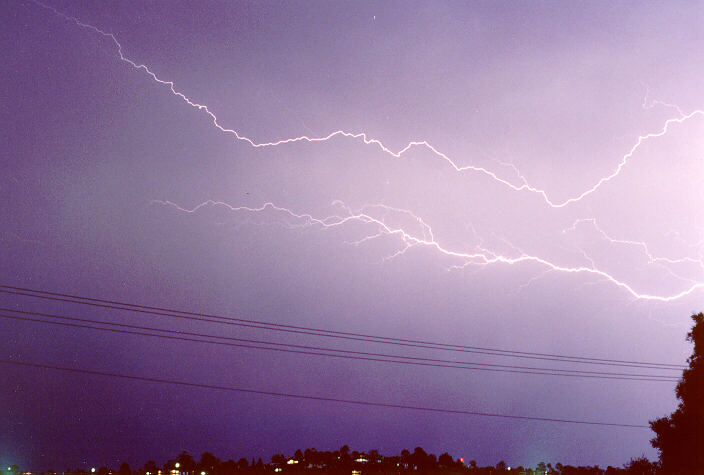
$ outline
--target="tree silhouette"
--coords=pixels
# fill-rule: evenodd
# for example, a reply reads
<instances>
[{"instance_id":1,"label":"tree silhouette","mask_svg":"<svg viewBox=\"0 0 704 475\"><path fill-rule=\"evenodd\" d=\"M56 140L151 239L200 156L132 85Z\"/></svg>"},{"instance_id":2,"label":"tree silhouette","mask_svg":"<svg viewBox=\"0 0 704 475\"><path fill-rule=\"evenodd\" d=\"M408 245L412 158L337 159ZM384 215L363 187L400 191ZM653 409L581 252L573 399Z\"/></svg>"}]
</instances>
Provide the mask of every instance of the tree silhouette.
<instances>
[{"instance_id":1,"label":"tree silhouette","mask_svg":"<svg viewBox=\"0 0 704 475\"><path fill-rule=\"evenodd\" d=\"M439 456L438 461L440 467L443 468L449 468L453 466L454 465L454 461L451 455L450 455L446 452L445 452Z\"/></svg>"},{"instance_id":2,"label":"tree silhouette","mask_svg":"<svg viewBox=\"0 0 704 475\"><path fill-rule=\"evenodd\" d=\"M639 474L644 475L655 475L658 471L658 467L656 463L650 462L648 458L643 454L640 458L632 458L628 463L624 465L624 469L629 473Z\"/></svg>"},{"instance_id":3,"label":"tree silhouette","mask_svg":"<svg viewBox=\"0 0 704 475\"><path fill-rule=\"evenodd\" d=\"M659 451L661 467L664 472L704 472L704 402L704 313L692 315L694 322L692 329L687 335L687 341L692 342L694 346L693 353L688 359L688 368L683 371L683 376L676 388L676 395L680 402L676 410L670 415L650 422L651 429L656 433L656 437L651 440L651 444Z\"/></svg>"},{"instance_id":4,"label":"tree silhouette","mask_svg":"<svg viewBox=\"0 0 704 475\"><path fill-rule=\"evenodd\" d=\"M211 453L206 451L207 452L202 453L201 458L199 463L196 467L196 471L200 473L204 471L208 474L212 474L217 473L221 463L220 460Z\"/></svg>"},{"instance_id":5,"label":"tree silhouette","mask_svg":"<svg viewBox=\"0 0 704 475\"><path fill-rule=\"evenodd\" d=\"M152 475L156 475L159 471L158 467L154 461L150 460L145 463L145 464L142 470L142 473Z\"/></svg>"},{"instance_id":6,"label":"tree silhouette","mask_svg":"<svg viewBox=\"0 0 704 475\"><path fill-rule=\"evenodd\" d=\"M248 463L247 459L243 457L242 459L241 457L237 463L238 470L243 471L247 469L248 467Z\"/></svg>"},{"instance_id":7,"label":"tree silhouette","mask_svg":"<svg viewBox=\"0 0 704 475\"><path fill-rule=\"evenodd\" d=\"M177 461L180 465L179 469L183 472L191 472L195 471L196 464L195 461L190 454L186 451L182 451L178 456Z\"/></svg>"},{"instance_id":8,"label":"tree silhouette","mask_svg":"<svg viewBox=\"0 0 704 475\"><path fill-rule=\"evenodd\" d=\"M348 445L344 445L339 449L340 457L340 466L343 467L347 467L351 466L352 462L352 458L350 454L350 449Z\"/></svg>"}]
</instances>

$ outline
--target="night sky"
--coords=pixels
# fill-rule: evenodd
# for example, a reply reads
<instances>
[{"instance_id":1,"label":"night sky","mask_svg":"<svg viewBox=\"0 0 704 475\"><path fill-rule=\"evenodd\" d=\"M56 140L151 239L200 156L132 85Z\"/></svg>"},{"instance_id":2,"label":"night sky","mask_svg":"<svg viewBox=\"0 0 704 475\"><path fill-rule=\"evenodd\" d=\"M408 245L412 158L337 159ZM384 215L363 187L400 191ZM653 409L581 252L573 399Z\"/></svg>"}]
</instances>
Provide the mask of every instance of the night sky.
<instances>
[{"instance_id":1,"label":"night sky","mask_svg":"<svg viewBox=\"0 0 704 475\"><path fill-rule=\"evenodd\" d=\"M0 284L278 324L513 351L683 365L691 350L685 339L691 313L704 310L704 54L704 5L696 2L143 2L47 1L47 5L16 0L0 3L0 152ZM130 312L12 294L0 286L0 359L254 390L509 415L642 425L675 409L673 371L423 349ZM643 453L654 459L650 429L550 422L363 406L162 384L0 363L0 465L35 470L162 463L185 449L197 457L206 449L221 458L264 457L310 447L333 451L342 445L394 455L417 446L484 464L533 465L541 461L618 466ZM575 377L413 365L228 346L42 323L14 310L267 342L498 365L667 376L667 381Z\"/></svg>"}]
</instances>

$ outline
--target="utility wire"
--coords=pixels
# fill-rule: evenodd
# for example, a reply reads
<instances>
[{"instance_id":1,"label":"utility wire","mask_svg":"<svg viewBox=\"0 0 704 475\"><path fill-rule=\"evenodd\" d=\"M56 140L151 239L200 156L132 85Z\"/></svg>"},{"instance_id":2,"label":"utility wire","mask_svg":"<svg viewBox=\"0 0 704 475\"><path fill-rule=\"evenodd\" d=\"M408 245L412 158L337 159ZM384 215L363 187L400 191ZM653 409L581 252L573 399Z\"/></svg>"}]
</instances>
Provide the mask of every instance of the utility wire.
<instances>
[{"instance_id":1,"label":"utility wire","mask_svg":"<svg viewBox=\"0 0 704 475\"><path fill-rule=\"evenodd\" d=\"M686 366L682 365L575 356L509 350L432 342L423 340L414 340L321 329L221 316L127 303L113 300L93 298L5 285L0 285L0 292L10 294L79 304L111 309L126 310L134 312L183 319L239 326L276 331L351 340L421 348L498 356L599 365L617 366L669 370L683 370Z\"/></svg>"},{"instance_id":2,"label":"utility wire","mask_svg":"<svg viewBox=\"0 0 704 475\"><path fill-rule=\"evenodd\" d=\"M0 318L112 332L218 345L236 347L348 359L457 369L528 374L641 381L672 382L678 381L678 378L666 375L658 375L631 373L614 373L552 368L531 367L433 359L400 355L366 352L256 340L142 326L71 317L58 315L0 308L1 311L81 322L77 323L50 321L26 317L8 315L0 313ZM109 325L132 329L128 330L92 326L83 323ZM145 332L164 332L172 335L164 335ZM286 348L258 346L254 344L277 346ZM215 341L202 338L210 338L230 341ZM231 343L234 341L246 343Z\"/></svg>"},{"instance_id":3,"label":"utility wire","mask_svg":"<svg viewBox=\"0 0 704 475\"><path fill-rule=\"evenodd\" d=\"M138 376L92 370L26 362L17 360L10 360L0 359L0 364L4 364L77 373L139 381L227 391L279 397L330 402L368 406L450 414L479 416L561 423L581 424L585 425L619 427L624 428L650 428L646 425L607 422L528 416L512 415L455 409L438 408L367 401L318 396L260 390L219 385L206 384L158 378Z\"/></svg>"}]
</instances>

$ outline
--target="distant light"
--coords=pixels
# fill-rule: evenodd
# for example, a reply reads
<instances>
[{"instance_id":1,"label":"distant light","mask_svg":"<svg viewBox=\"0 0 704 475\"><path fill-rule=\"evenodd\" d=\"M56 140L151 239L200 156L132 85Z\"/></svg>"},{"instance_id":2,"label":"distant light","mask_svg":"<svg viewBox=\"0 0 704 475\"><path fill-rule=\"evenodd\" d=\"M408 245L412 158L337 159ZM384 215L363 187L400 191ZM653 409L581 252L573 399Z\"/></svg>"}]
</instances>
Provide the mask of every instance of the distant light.
<instances>
[{"instance_id":1,"label":"distant light","mask_svg":"<svg viewBox=\"0 0 704 475\"><path fill-rule=\"evenodd\" d=\"M511 469L510 465L508 468L509 472Z\"/></svg>"},{"instance_id":2,"label":"distant light","mask_svg":"<svg viewBox=\"0 0 704 475\"><path fill-rule=\"evenodd\" d=\"M282 470L280 467L279 468L275 468L275 470L273 471L277 472L281 472Z\"/></svg>"},{"instance_id":3,"label":"distant light","mask_svg":"<svg viewBox=\"0 0 704 475\"><path fill-rule=\"evenodd\" d=\"M178 462L175 463L175 468L179 468L180 467L180 463Z\"/></svg>"},{"instance_id":4,"label":"distant light","mask_svg":"<svg viewBox=\"0 0 704 475\"><path fill-rule=\"evenodd\" d=\"M205 471L201 471L200 474L201 475L206 475L206 472Z\"/></svg>"},{"instance_id":5,"label":"distant light","mask_svg":"<svg viewBox=\"0 0 704 475\"><path fill-rule=\"evenodd\" d=\"M96 471L97 470L93 467L92 469L91 467L91 473L95 473Z\"/></svg>"}]
</instances>

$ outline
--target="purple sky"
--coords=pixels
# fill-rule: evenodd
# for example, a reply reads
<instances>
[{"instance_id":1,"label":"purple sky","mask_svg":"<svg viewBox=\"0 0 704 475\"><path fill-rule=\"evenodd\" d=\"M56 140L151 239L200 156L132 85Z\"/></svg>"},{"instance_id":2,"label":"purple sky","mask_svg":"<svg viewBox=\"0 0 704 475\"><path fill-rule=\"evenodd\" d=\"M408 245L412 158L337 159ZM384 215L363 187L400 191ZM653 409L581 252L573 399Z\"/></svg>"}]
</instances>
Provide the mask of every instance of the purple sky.
<instances>
[{"instance_id":1,"label":"purple sky","mask_svg":"<svg viewBox=\"0 0 704 475\"><path fill-rule=\"evenodd\" d=\"M701 311L704 292L704 105L703 5L692 2L489 3L431 2L209 2L49 2L61 15L34 2L0 4L2 159L0 163L0 284L61 292L292 325L511 350L683 365L691 349L684 340L691 313ZM264 457L301 448L376 450L390 454L418 446L487 464L534 465L541 461L618 466L643 453L655 459L648 429L604 427L416 412L175 387L4 365L0 373L0 465L39 469L162 462L184 449L196 455L208 449L221 458ZM615 380L461 370L298 355L117 334L0 318L1 359L290 393L525 416L641 424L675 409L674 382ZM671 375L677 372L573 364L394 347L176 320L0 294L0 306L99 320L298 344L496 364Z\"/></svg>"}]
</instances>

